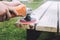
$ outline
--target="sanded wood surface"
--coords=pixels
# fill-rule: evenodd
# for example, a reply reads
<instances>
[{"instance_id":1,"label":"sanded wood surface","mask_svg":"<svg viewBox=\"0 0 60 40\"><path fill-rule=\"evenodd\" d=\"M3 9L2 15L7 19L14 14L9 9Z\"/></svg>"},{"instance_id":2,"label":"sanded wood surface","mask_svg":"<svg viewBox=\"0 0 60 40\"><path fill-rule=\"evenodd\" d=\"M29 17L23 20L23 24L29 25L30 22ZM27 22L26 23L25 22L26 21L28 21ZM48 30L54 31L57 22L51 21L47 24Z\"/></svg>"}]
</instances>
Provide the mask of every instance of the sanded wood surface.
<instances>
[{"instance_id":1,"label":"sanded wood surface","mask_svg":"<svg viewBox=\"0 0 60 40\"><path fill-rule=\"evenodd\" d=\"M39 20L39 22L36 28L36 30L49 31L53 32L57 32L57 19L58 7L57 6L58 2L53 2L46 12L44 16L43 16L41 20Z\"/></svg>"},{"instance_id":2,"label":"sanded wood surface","mask_svg":"<svg viewBox=\"0 0 60 40\"><path fill-rule=\"evenodd\" d=\"M38 22L38 20L44 12L46 9L47 11L47 8L53 3L49 1L47 2L46 2L42 5L40 5L37 9L32 12L31 17L36 19Z\"/></svg>"}]
</instances>

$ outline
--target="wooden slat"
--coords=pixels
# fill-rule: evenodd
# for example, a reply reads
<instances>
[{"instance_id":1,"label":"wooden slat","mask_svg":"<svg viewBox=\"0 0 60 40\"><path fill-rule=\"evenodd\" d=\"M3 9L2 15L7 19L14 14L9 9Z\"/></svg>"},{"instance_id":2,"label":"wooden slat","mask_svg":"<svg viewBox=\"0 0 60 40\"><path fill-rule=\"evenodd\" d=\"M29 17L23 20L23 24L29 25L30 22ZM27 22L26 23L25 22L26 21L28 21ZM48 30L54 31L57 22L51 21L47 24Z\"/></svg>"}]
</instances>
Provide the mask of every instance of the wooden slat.
<instances>
[{"instance_id":1,"label":"wooden slat","mask_svg":"<svg viewBox=\"0 0 60 40\"><path fill-rule=\"evenodd\" d=\"M49 1L45 3L39 7L34 11L32 12L31 17L37 19L37 22L38 20L44 12L50 5L51 4L53 3Z\"/></svg>"},{"instance_id":2,"label":"wooden slat","mask_svg":"<svg viewBox=\"0 0 60 40\"><path fill-rule=\"evenodd\" d=\"M36 28L36 30L43 31L53 32L57 32L57 9L58 11L57 6L57 2L53 2L50 7L47 11L45 15L43 17L39 22Z\"/></svg>"}]
</instances>

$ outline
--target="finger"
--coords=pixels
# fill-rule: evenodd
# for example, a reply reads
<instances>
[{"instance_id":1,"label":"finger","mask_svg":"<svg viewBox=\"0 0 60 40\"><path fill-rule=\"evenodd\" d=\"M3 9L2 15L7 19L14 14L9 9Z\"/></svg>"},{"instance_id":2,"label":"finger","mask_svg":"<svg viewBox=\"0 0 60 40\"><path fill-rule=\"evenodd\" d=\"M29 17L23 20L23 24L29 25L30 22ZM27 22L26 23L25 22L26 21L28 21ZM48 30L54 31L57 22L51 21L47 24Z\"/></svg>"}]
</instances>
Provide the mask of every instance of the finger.
<instances>
[{"instance_id":1,"label":"finger","mask_svg":"<svg viewBox=\"0 0 60 40\"><path fill-rule=\"evenodd\" d=\"M8 20L12 17L8 9L6 11L6 20Z\"/></svg>"},{"instance_id":2,"label":"finger","mask_svg":"<svg viewBox=\"0 0 60 40\"><path fill-rule=\"evenodd\" d=\"M9 10L10 13L12 18L15 17L19 16L18 15L14 10Z\"/></svg>"}]
</instances>

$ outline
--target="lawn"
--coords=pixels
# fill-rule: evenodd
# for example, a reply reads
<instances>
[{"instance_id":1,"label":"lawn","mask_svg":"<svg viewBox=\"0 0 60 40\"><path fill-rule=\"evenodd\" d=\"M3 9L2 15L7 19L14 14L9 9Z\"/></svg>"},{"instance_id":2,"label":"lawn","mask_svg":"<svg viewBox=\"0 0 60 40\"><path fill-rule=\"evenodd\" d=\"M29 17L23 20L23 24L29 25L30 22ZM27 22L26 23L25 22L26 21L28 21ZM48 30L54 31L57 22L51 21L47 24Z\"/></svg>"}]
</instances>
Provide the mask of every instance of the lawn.
<instances>
[{"instance_id":1,"label":"lawn","mask_svg":"<svg viewBox=\"0 0 60 40\"><path fill-rule=\"evenodd\" d=\"M22 17L16 17L9 20L10 21L0 22L0 40L26 40L26 30L19 28L17 28L14 24L17 20L21 18ZM41 5L42 0L35 0L34 2L30 3L28 3L24 4L28 7L32 8L34 10L39 6ZM37 39L39 40L43 40L43 38L40 38L42 39ZM43 34L41 36L43 37L44 33ZM46 34L48 35L48 33L45 33ZM46 37L45 35L44 38Z\"/></svg>"},{"instance_id":2,"label":"lawn","mask_svg":"<svg viewBox=\"0 0 60 40\"><path fill-rule=\"evenodd\" d=\"M33 9L31 10L34 10L40 6L44 1L42 0L34 0L34 1L30 3L30 2L27 3L26 1L25 5L28 7Z\"/></svg>"},{"instance_id":3,"label":"lawn","mask_svg":"<svg viewBox=\"0 0 60 40\"><path fill-rule=\"evenodd\" d=\"M26 30L20 29L22 28L18 28L13 24L19 19L21 18L17 17L16 18L12 18L11 20L3 22L0 23L0 40L25 40L26 38Z\"/></svg>"}]
</instances>

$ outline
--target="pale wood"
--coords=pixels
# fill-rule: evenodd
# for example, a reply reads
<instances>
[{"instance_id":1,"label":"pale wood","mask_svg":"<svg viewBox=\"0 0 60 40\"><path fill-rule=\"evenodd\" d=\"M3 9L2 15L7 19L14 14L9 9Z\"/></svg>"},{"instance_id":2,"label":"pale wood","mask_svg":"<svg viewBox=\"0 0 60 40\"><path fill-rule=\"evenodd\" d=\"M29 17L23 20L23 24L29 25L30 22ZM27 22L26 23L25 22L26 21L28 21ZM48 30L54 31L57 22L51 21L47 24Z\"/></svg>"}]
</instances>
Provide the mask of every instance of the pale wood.
<instances>
[{"instance_id":1,"label":"pale wood","mask_svg":"<svg viewBox=\"0 0 60 40\"><path fill-rule=\"evenodd\" d=\"M53 3L49 1L45 3L32 12L31 17L34 18L38 21L39 17L41 17L41 16L44 12L49 6L49 5Z\"/></svg>"},{"instance_id":2,"label":"pale wood","mask_svg":"<svg viewBox=\"0 0 60 40\"><path fill-rule=\"evenodd\" d=\"M57 30L57 9L58 11L57 6L57 2L53 2L50 7L49 7L47 11L43 17L39 22L36 28L36 30L41 30L42 28L44 32L45 31L57 32L56 28ZM38 28L38 26L39 26L39 27Z\"/></svg>"}]
</instances>

